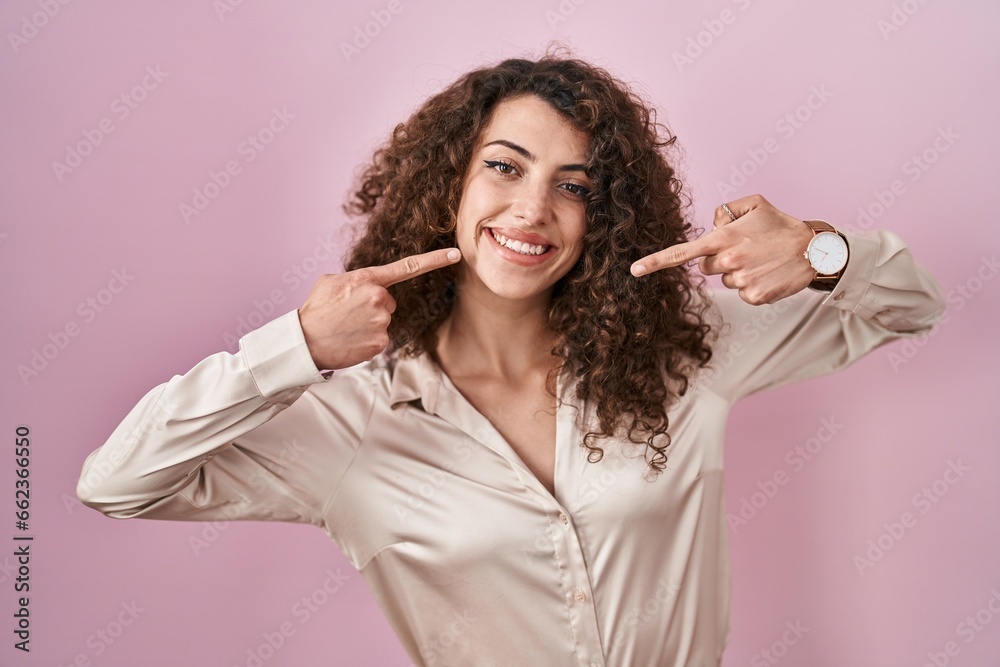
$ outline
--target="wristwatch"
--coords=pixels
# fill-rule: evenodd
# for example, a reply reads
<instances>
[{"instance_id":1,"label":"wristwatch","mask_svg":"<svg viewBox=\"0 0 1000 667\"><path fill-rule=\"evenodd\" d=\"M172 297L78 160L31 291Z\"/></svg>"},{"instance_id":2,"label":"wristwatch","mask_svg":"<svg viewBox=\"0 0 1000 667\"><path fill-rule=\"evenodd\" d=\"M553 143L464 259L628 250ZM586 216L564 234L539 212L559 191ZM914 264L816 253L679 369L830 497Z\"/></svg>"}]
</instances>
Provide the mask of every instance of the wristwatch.
<instances>
[{"instance_id":1,"label":"wristwatch","mask_svg":"<svg viewBox=\"0 0 1000 667\"><path fill-rule=\"evenodd\" d=\"M813 280L807 287L819 291L833 291L848 261L849 253L848 243L845 237L827 222L820 220L804 220L805 224L810 226L814 235L803 254L805 258L816 273Z\"/></svg>"}]
</instances>

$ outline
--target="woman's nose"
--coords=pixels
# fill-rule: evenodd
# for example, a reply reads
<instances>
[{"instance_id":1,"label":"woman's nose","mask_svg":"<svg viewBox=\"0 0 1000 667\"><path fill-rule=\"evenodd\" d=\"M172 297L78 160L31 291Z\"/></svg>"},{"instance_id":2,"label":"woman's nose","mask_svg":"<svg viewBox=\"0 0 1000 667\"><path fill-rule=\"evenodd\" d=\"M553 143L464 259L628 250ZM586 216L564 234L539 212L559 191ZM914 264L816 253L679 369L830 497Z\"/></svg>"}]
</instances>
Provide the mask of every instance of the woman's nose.
<instances>
[{"instance_id":1,"label":"woman's nose","mask_svg":"<svg viewBox=\"0 0 1000 667\"><path fill-rule=\"evenodd\" d=\"M550 193L547 184L539 182L525 183L519 192L512 211L515 216L530 224L539 224L548 220L550 209Z\"/></svg>"}]
</instances>

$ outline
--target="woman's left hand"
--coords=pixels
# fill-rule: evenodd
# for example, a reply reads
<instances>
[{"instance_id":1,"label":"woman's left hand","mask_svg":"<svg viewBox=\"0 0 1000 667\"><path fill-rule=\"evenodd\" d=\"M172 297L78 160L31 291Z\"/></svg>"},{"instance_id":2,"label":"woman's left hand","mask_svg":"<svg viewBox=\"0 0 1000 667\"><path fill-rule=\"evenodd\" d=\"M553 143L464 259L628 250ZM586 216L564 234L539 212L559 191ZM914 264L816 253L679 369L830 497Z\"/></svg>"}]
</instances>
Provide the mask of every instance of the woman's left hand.
<instances>
[{"instance_id":1,"label":"woman's left hand","mask_svg":"<svg viewBox=\"0 0 1000 667\"><path fill-rule=\"evenodd\" d=\"M634 263L631 268L633 275L643 275L701 258L699 268L705 275L720 274L725 287L738 290L741 298L751 305L770 304L796 293L807 287L816 274L803 254L813 236L811 228L803 222L778 210L760 195L752 195L727 204L737 219L733 221L720 204L715 210L714 229L692 241L678 244L647 256Z\"/></svg>"}]
</instances>

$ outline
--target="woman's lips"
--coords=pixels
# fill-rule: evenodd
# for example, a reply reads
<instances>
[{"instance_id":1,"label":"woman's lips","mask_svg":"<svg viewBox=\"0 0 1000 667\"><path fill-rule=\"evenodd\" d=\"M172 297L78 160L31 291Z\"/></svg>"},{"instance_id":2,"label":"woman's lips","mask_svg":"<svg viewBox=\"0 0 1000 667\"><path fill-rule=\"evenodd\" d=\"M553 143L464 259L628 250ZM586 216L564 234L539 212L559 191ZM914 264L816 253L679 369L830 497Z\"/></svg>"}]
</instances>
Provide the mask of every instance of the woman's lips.
<instances>
[{"instance_id":1,"label":"woman's lips","mask_svg":"<svg viewBox=\"0 0 1000 667\"><path fill-rule=\"evenodd\" d=\"M555 246L544 244L548 246L545 252L538 255L518 252L501 244L494 235L493 228L485 227L484 233L488 240L488 242L501 257L513 263L523 266L535 266L544 263L555 254L556 250ZM502 231L496 232L502 235Z\"/></svg>"},{"instance_id":2,"label":"woman's lips","mask_svg":"<svg viewBox=\"0 0 1000 667\"><path fill-rule=\"evenodd\" d=\"M488 227L494 235L500 235L513 240L534 245L540 245L545 246L550 245L554 245L544 236L515 228L506 227L497 225L489 225Z\"/></svg>"}]
</instances>

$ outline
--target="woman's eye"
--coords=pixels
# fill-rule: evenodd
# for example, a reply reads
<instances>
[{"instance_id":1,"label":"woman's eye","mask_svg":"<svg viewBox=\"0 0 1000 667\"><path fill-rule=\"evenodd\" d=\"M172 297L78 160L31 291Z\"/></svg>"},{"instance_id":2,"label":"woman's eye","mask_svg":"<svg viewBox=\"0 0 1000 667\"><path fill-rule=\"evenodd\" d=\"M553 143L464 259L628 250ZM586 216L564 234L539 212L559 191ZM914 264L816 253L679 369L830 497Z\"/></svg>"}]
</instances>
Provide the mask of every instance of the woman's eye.
<instances>
[{"instance_id":1,"label":"woman's eye","mask_svg":"<svg viewBox=\"0 0 1000 667\"><path fill-rule=\"evenodd\" d=\"M591 194L591 191L587 188L577 184L569 183L564 185L566 185L566 189L572 194L584 198Z\"/></svg>"},{"instance_id":2,"label":"woman's eye","mask_svg":"<svg viewBox=\"0 0 1000 667\"><path fill-rule=\"evenodd\" d=\"M516 167L511 163L500 160L484 160L485 168L492 170L502 175L513 175L517 173ZM573 183L567 183L559 185L572 195L580 199L584 199L590 195L591 191L587 188L581 185Z\"/></svg>"},{"instance_id":3,"label":"woman's eye","mask_svg":"<svg viewBox=\"0 0 1000 667\"><path fill-rule=\"evenodd\" d=\"M502 174L507 175L514 173L515 169L512 164L499 160L484 160L487 168L495 170Z\"/></svg>"}]
</instances>

